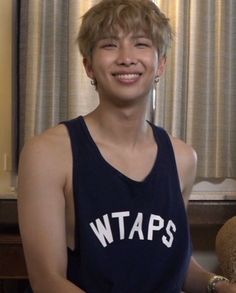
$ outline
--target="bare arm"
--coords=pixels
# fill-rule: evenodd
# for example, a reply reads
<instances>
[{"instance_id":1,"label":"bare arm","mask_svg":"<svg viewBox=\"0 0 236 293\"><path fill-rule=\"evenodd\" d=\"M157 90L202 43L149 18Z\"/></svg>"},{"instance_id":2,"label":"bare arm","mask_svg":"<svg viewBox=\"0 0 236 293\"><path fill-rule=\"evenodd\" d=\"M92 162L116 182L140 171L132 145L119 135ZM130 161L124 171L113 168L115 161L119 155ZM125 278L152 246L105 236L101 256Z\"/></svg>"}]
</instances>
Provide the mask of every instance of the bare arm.
<instances>
[{"instance_id":1,"label":"bare arm","mask_svg":"<svg viewBox=\"0 0 236 293\"><path fill-rule=\"evenodd\" d=\"M35 293L63 293L67 292L74 293L80 293L84 292L66 279L67 263L67 254L65 224L65 200L63 191L65 180L65 175L60 167L58 156L60 155L55 148L54 142L54 137L49 135L44 135L39 138L36 138L26 145L21 155L19 173L18 211L20 228L28 271L31 284Z\"/></svg>"},{"instance_id":2,"label":"bare arm","mask_svg":"<svg viewBox=\"0 0 236 293\"><path fill-rule=\"evenodd\" d=\"M191 193L192 187L194 183L196 175L197 157L195 151L190 147L186 145L182 142L178 140L174 139L172 141L173 143L176 159L181 188L185 204L187 209L188 201ZM207 293L207 289L208 283L210 279L214 274L205 270L192 256L190 262L183 289L185 293ZM236 285L229 284L225 282L219 282L216 286L217 292L222 293L236 293Z\"/></svg>"},{"instance_id":3,"label":"bare arm","mask_svg":"<svg viewBox=\"0 0 236 293\"><path fill-rule=\"evenodd\" d=\"M215 275L207 271L198 264L194 258L192 258L190 264L186 278L184 286L184 292L189 293L208 293L207 289L208 283L210 279L210 278ZM216 289L218 293L236 293L236 284L231 284L223 281L216 284Z\"/></svg>"}]
</instances>

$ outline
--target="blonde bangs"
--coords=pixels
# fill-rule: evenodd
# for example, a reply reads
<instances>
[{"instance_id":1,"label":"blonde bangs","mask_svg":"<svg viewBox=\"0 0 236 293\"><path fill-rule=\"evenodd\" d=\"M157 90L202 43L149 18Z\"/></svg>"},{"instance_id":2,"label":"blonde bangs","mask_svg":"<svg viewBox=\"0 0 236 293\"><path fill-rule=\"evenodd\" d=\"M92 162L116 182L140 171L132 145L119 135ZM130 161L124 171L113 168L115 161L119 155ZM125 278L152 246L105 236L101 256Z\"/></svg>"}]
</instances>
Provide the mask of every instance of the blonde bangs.
<instances>
[{"instance_id":1,"label":"blonde bangs","mask_svg":"<svg viewBox=\"0 0 236 293\"><path fill-rule=\"evenodd\" d=\"M97 41L105 37L116 36L121 29L126 34L132 33L135 34L141 32L151 39L156 47L159 53L164 54L171 40L172 36L171 29L169 25L168 20L165 16L152 1L138 0L103 0L84 15L78 39L81 54L85 57L91 57L93 49Z\"/></svg>"}]
</instances>

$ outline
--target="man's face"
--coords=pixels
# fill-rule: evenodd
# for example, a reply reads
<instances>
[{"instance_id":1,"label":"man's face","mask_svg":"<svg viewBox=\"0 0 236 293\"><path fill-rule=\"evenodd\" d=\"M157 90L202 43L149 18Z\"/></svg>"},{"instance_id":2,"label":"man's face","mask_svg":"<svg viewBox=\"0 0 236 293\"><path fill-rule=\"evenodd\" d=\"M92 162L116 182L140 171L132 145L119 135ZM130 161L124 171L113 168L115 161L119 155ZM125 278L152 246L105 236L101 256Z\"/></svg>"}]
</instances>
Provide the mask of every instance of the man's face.
<instances>
[{"instance_id":1,"label":"man's face","mask_svg":"<svg viewBox=\"0 0 236 293\"><path fill-rule=\"evenodd\" d=\"M153 44L152 40L143 33L142 32L134 34L125 34L120 30L117 36L114 35L101 39L96 43L91 60L84 60L85 69L89 77L96 80L97 84L97 90L100 97L100 100L105 99L121 102L131 102L147 98L152 87L156 76L160 76L164 67L164 63L160 60L158 63L158 55L156 47Z\"/></svg>"}]
</instances>

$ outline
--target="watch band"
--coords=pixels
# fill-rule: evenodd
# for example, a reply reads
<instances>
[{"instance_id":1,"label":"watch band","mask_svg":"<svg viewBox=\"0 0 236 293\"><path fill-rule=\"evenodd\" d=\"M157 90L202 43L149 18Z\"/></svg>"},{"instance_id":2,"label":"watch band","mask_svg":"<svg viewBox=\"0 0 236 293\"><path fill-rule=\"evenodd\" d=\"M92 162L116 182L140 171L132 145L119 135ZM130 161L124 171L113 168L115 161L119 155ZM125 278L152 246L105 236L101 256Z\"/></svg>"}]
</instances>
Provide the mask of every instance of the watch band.
<instances>
[{"instance_id":1,"label":"watch band","mask_svg":"<svg viewBox=\"0 0 236 293\"><path fill-rule=\"evenodd\" d=\"M215 276L211 277L208 283L207 292L210 293L215 293L217 292L215 288L216 284L221 281L228 282L229 284L229 279L226 278L222 276L218 275L213 275Z\"/></svg>"}]
</instances>

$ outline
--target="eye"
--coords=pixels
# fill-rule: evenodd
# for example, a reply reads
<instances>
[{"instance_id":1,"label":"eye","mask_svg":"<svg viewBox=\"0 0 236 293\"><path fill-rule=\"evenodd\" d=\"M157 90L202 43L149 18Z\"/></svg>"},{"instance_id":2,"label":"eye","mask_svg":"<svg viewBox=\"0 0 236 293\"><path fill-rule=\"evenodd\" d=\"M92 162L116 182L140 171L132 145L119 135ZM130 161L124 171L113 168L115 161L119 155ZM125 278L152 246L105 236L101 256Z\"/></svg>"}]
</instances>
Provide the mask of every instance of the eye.
<instances>
[{"instance_id":1,"label":"eye","mask_svg":"<svg viewBox=\"0 0 236 293\"><path fill-rule=\"evenodd\" d=\"M148 43L140 42L135 45L138 47L142 47L140 48L144 47L143 48L147 47L151 47L150 46Z\"/></svg>"},{"instance_id":2,"label":"eye","mask_svg":"<svg viewBox=\"0 0 236 293\"><path fill-rule=\"evenodd\" d=\"M106 49L108 50L113 49L117 47L117 44L115 40L111 39L102 39L104 40L100 40L98 44L98 46L102 49Z\"/></svg>"},{"instance_id":3,"label":"eye","mask_svg":"<svg viewBox=\"0 0 236 293\"><path fill-rule=\"evenodd\" d=\"M113 43L106 43L108 44L104 44L103 43L102 48L113 48L117 46Z\"/></svg>"},{"instance_id":4,"label":"eye","mask_svg":"<svg viewBox=\"0 0 236 293\"><path fill-rule=\"evenodd\" d=\"M135 46L139 48L148 48L152 46L152 41L147 38L138 38L136 41L136 42Z\"/></svg>"}]
</instances>

